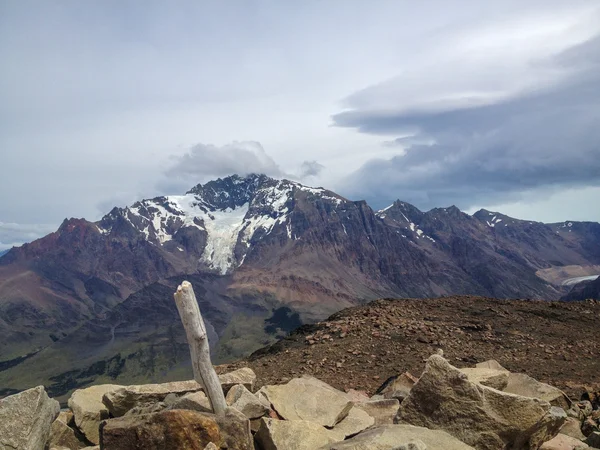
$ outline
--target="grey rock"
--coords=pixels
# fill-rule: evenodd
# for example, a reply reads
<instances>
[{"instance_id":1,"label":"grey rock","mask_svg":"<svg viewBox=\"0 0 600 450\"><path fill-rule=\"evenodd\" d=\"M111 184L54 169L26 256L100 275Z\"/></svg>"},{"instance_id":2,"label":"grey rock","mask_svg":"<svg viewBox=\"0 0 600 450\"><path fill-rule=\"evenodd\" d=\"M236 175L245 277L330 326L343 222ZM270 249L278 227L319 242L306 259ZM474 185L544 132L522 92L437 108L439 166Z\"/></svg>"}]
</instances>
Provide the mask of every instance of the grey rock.
<instances>
[{"instance_id":1,"label":"grey rock","mask_svg":"<svg viewBox=\"0 0 600 450\"><path fill-rule=\"evenodd\" d=\"M201 390L197 392L189 393L179 398L168 409L181 409L192 410L202 412L212 412L212 407L208 398Z\"/></svg>"},{"instance_id":2,"label":"grey rock","mask_svg":"<svg viewBox=\"0 0 600 450\"><path fill-rule=\"evenodd\" d=\"M351 409L346 417L332 428L331 432L339 441L355 435L374 425L375 423L375 419L363 410L355 406Z\"/></svg>"},{"instance_id":3,"label":"grey rock","mask_svg":"<svg viewBox=\"0 0 600 450\"><path fill-rule=\"evenodd\" d=\"M188 393L194 392L203 391L203 387L194 380L188 380L186 381L180 381L156 384L135 385L118 388L106 393L103 398L103 402L114 417L122 417L126 412L135 407L145 407L163 401L171 394L182 396ZM253 388L256 378L255 373L249 368L242 368L231 372L219 375L219 379L225 395L231 387L237 384L241 384L250 390ZM169 400L172 401L172 395Z\"/></svg>"},{"instance_id":4,"label":"grey rock","mask_svg":"<svg viewBox=\"0 0 600 450\"><path fill-rule=\"evenodd\" d=\"M78 438L74 429L68 425L73 421L73 414L69 411L62 411L52 424L48 442L48 446L51 450L54 448L58 449L61 448L66 448L70 450L82 449L88 445Z\"/></svg>"},{"instance_id":5,"label":"grey rock","mask_svg":"<svg viewBox=\"0 0 600 450\"><path fill-rule=\"evenodd\" d=\"M105 393L106 393L123 387L118 385L104 384L106 385L98 385L74 391L68 401L68 406L73 412L76 426L92 444L99 444L99 425L101 421L109 417L109 411L106 406L102 403L102 399Z\"/></svg>"},{"instance_id":6,"label":"grey rock","mask_svg":"<svg viewBox=\"0 0 600 450\"><path fill-rule=\"evenodd\" d=\"M358 403L354 406L364 411L375 419L375 426L390 424L393 424L393 421L398 411L400 403L398 399L382 399L380 400L371 400Z\"/></svg>"},{"instance_id":7,"label":"grey rock","mask_svg":"<svg viewBox=\"0 0 600 450\"><path fill-rule=\"evenodd\" d=\"M262 450L314 450L336 441L331 433L323 427L313 422L302 420L281 420L266 418L263 417L258 431L255 436L255 440Z\"/></svg>"},{"instance_id":8,"label":"grey rock","mask_svg":"<svg viewBox=\"0 0 600 450\"><path fill-rule=\"evenodd\" d=\"M257 419L269 413L270 410L269 405L262 401L242 385L236 385L231 388L227 394L226 399L227 404L241 412L249 419Z\"/></svg>"},{"instance_id":9,"label":"grey rock","mask_svg":"<svg viewBox=\"0 0 600 450\"><path fill-rule=\"evenodd\" d=\"M544 383L542 383L525 374L519 373L510 373L507 386L502 391L526 397L537 398L549 402L551 405L560 407L567 411L570 408L572 403L570 399L559 389Z\"/></svg>"},{"instance_id":10,"label":"grey rock","mask_svg":"<svg viewBox=\"0 0 600 450\"><path fill-rule=\"evenodd\" d=\"M401 404L395 422L400 423L407 423L434 429L443 429L458 439L480 450L523 449L536 449L544 442L556 436L566 419L566 414L562 409L551 406L548 402L538 399L508 394L468 380L466 375L438 355L433 355L427 361L425 370L407 398Z\"/></svg>"},{"instance_id":11,"label":"grey rock","mask_svg":"<svg viewBox=\"0 0 600 450\"><path fill-rule=\"evenodd\" d=\"M508 371L495 369L478 367L479 368L462 368L461 371L466 374L469 381L478 383L499 390L504 390L508 384L510 374Z\"/></svg>"},{"instance_id":12,"label":"grey rock","mask_svg":"<svg viewBox=\"0 0 600 450\"><path fill-rule=\"evenodd\" d=\"M292 379L287 384L281 385L265 386L260 390L259 398L265 398L279 415L286 420L306 420L323 426L332 427L346 417L353 404L344 393L315 378L304 376L306 377Z\"/></svg>"},{"instance_id":13,"label":"grey rock","mask_svg":"<svg viewBox=\"0 0 600 450\"><path fill-rule=\"evenodd\" d=\"M56 400L49 398L43 386L38 386L0 400L0 449L37 450L43 450L49 438L52 423L58 415L60 410L59 404Z\"/></svg>"}]
</instances>

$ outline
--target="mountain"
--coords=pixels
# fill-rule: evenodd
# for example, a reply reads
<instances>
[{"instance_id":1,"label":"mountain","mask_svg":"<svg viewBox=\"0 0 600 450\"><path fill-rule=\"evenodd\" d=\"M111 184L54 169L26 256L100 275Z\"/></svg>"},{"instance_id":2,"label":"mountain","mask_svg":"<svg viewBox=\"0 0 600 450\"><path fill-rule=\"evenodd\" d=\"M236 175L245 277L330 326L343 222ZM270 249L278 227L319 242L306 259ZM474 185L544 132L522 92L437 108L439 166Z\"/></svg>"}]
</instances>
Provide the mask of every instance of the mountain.
<instances>
[{"instance_id":1,"label":"mountain","mask_svg":"<svg viewBox=\"0 0 600 450\"><path fill-rule=\"evenodd\" d=\"M585 280L579 283L575 284L571 291L569 293L562 297L562 300L569 301L578 301L590 299L600 300L600 277L596 277L595 279L589 280Z\"/></svg>"},{"instance_id":2,"label":"mountain","mask_svg":"<svg viewBox=\"0 0 600 450\"><path fill-rule=\"evenodd\" d=\"M381 297L431 297L443 295L469 294L507 298L557 299L568 291L561 284L564 278L600 274L600 224L580 222L549 224L518 220L498 213L482 210L471 216L452 206L423 212L401 200L380 211L374 211L363 201L351 201L331 191L258 175L233 176L198 185L183 195L142 200L126 208L115 208L96 223L77 218L65 220L56 232L12 250L0 259L0 384L7 392L43 382L56 397L96 379L115 379L120 382L162 380L190 373L189 358L183 333L171 296L177 284L187 277L193 283L212 334L216 361L226 361L249 353L303 323L318 321L341 309Z\"/></svg>"},{"instance_id":3,"label":"mountain","mask_svg":"<svg viewBox=\"0 0 600 450\"><path fill-rule=\"evenodd\" d=\"M6 254L11 249L6 249L8 250L1 250L0 253L0 258Z\"/></svg>"}]
</instances>

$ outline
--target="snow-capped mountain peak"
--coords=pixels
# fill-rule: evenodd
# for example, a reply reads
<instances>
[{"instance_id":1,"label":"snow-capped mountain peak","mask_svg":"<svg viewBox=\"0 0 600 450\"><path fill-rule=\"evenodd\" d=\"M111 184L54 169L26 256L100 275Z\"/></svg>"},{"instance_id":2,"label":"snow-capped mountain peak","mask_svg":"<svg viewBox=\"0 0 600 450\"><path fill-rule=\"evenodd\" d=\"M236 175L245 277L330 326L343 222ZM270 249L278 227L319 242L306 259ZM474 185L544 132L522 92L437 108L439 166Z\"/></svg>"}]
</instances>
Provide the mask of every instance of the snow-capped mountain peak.
<instances>
[{"instance_id":1,"label":"snow-capped mountain peak","mask_svg":"<svg viewBox=\"0 0 600 450\"><path fill-rule=\"evenodd\" d=\"M263 175L252 174L245 177L235 175L196 186L185 194L160 197L140 201L127 208L115 208L97 224L100 232L107 235L124 222L147 241L158 246L173 246L180 252L186 251L179 243L178 235L185 230L195 232L205 245L199 260L208 267L222 274L242 264L253 240L267 236L278 226L285 226L288 239L295 239L289 216L296 192L301 192L338 204L346 200L322 188L312 188L287 180L276 180Z\"/></svg>"}]
</instances>

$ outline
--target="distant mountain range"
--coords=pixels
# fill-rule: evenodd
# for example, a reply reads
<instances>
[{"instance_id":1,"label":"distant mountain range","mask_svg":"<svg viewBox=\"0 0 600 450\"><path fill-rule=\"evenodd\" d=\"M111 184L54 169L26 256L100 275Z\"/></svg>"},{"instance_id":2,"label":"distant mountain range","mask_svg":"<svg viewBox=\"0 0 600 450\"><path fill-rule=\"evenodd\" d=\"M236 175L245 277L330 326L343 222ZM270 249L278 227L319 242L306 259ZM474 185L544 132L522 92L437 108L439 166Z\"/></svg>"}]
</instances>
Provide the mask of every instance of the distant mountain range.
<instances>
[{"instance_id":1,"label":"distant mountain range","mask_svg":"<svg viewBox=\"0 0 600 450\"><path fill-rule=\"evenodd\" d=\"M561 285L567 279L600 274L600 224L592 222L568 222L549 224L515 219L497 212L482 210L470 216L454 206L423 212L402 200L376 212L363 201L350 201L331 191L258 175L243 177L233 176L198 185L184 195L142 200L126 208L115 208L98 222L74 219L65 220L56 232L12 250L0 259L0 387L5 393L44 382L55 396L96 379L115 379L122 382L170 379L191 373L183 332L171 296L178 282L186 278L193 282L210 330L216 359L223 361L248 353L301 324L321 319L338 310L380 297L423 297L464 294L503 298L559 299L571 289Z\"/></svg>"},{"instance_id":2,"label":"distant mountain range","mask_svg":"<svg viewBox=\"0 0 600 450\"><path fill-rule=\"evenodd\" d=\"M1 257L7 253L9 253L7 252L11 249L6 249L8 250L0 250L0 257Z\"/></svg>"}]
</instances>

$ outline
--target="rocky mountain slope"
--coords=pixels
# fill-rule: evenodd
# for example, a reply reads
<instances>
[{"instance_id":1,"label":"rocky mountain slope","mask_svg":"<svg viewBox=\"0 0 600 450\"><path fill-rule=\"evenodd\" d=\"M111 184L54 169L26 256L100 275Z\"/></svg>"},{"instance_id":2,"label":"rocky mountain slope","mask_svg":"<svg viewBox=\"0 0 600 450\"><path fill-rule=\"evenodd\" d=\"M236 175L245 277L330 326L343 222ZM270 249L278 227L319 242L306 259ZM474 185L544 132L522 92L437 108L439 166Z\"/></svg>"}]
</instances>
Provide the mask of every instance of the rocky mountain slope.
<instances>
[{"instance_id":1,"label":"rocky mountain slope","mask_svg":"<svg viewBox=\"0 0 600 450\"><path fill-rule=\"evenodd\" d=\"M600 301L560 302L509 300L467 296L425 299L381 299L365 305L343 310L316 324L303 326L276 343L256 351L248 358L222 367L226 370L249 366L257 373L257 385L279 383L301 375L315 376L341 390L354 389L363 390L372 395L387 378L407 371L418 376L423 367L423 361L440 348L453 365L462 368L493 358L512 372L523 373L564 390L571 398L579 398L584 391L600 391L600 358L600 337L597 332L600 315Z\"/></svg>"},{"instance_id":2,"label":"rocky mountain slope","mask_svg":"<svg viewBox=\"0 0 600 450\"><path fill-rule=\"evenodd\" d=\"M571 222L550 225L519 220L485 210L470 216L453 207L422 211L400 200L384 210L374 211L363 201L351 201L325 189L308 187L286 180L275 180L262 175L232 176L194 187L184 195L143 200L127 208L115 208L96 224L82 219L66 219L56 232L11 251L0 259L0 388L5 394L43 382L57 396L97 379L119 377L125 381L166 380L190 370L181 327L172 302L172 288L186 276L197 286L215 339L214 354L222 362L247 354L302 323L317 321L343 308L382 297L428 297L459 294L555 299L566 293L563 277L600 274L600 224Z\"/></svg>"}]
</instances>

